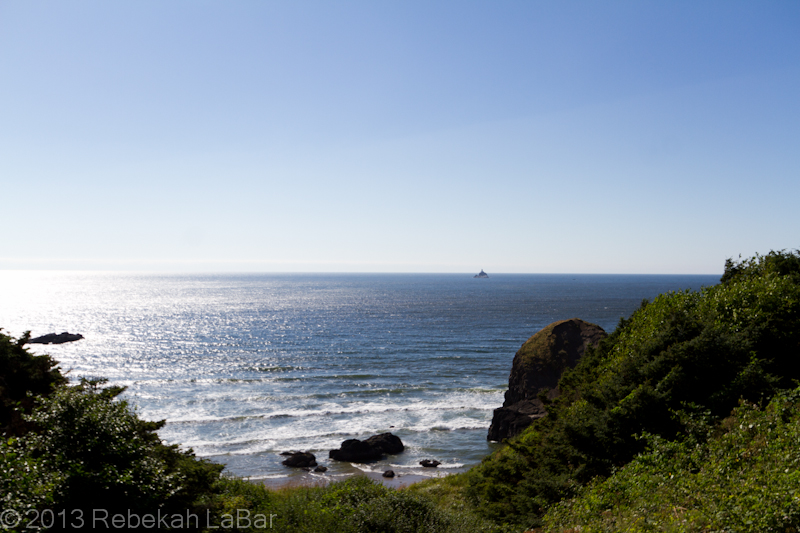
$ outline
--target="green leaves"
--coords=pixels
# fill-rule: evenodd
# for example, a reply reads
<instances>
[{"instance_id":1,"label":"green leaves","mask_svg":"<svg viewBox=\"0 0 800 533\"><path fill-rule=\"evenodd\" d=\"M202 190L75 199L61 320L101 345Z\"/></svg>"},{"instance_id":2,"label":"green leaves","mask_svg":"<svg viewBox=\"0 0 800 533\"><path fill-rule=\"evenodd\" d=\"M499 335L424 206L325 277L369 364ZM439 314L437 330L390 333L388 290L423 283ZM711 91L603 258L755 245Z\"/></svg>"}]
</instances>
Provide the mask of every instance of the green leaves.
<instances>
[{"instance_id":1,"label":"green leaves","mask_svg":"<svg viewBox=\"0 0 800 533\"><path fill-rule=\"evenodd\" d=\"M191 450L184 452L173 446L165 446L155 432L165 423L140 420L126 402L117 398L124 388L105 385L104 379L81 379L78 385L70 387L50 356L34 356L24 348L28 335L17 341L0 333L0 419L6 436L0 440L0 501L4 507L25 517L28 510L69 510L96 508L110 511L151 513L157 510L181 512L193 511L201 514L223 467L195 458ZM27 530L29 525L25 518L21 524Z\"/></svg>"},{"instance_id":2,"label":"green leaves","mask_svg":"<svg viewBox=\"0 0 800 533\"><path fill-rule=\"evenodd\" d=\"M791 252L781 251L770 251L765 257L757 254L753 257L738 261L727 259L725 263L724 273L720 281L723 285L732 282L741 281L748 278L760 277L770 273L782 276L797 278L800 274L800 255L797 250Z\"/></svg>"},{"instance_id":3,"label":"green leaves","mask_svg":"<svg viewBox=\"0 0 800 533\"><path fill-rule=\"evenodd\" d=\"M752 404L743 403L720 425L718 433L706 442L670 441L654 435L645 435L649 450L603 481L599 480L582 489L577 497L552 507L545 517L546 531L559 531L578 528L584 532L649 531L739 531L743 532L790 531L800 527L800 389L779 392L763 410Z\"/></svg>"},{"instance_id":4,"label":"green leaves","mask_svg":"<svg viewBox=\"0 0 800 533\"><path fill-rule=\"evenodd\" d=\"M81 507L86 500L86 494L92 494L96 506L98 501L113 509L122 504L125 509L144 510L158 508L181 487L181 476L176 473L168 473L162 462L151 455L154 440L125 402L113 400L113 396L84 383L78 386L60 388L27 418L38 430L21 438L31 457L40 458L49 470L59 473L60 481L54 489L54 500L63 508Z\"/></svg>"},{"instance_id":5,"label":"green leaves","mask_svg":"<svg viewBox=\"0 0 800 533\"><path fill-rule=\"evenodd\" d=\"M0 440L0 509L16 511L19 515L24 517L26 512L33 509L39 509L52 503L55 488L61 480L61 475L49 469L44 465L42 460L31 457L25 445L17 439L11 438Z\"/></svg>"},{"instance_id":6,"label":"green leaves","mask_svg":"<svg viewBox=\"0 0 800 533\"><path fill-rule=\"evenodd\" d=\"M262 485L257 485L236 479L222 479L219 484L220 493L216 500L222 505L216 509L219 515L235 513L237 509L247 508L252 512L274 517L273 530L291 533L316 533L326 531L334 531L338 533L423 533L466 533L491 532L500 533L501 529L465 510L444 509L437 507L431 498L406 490L389 489L361 475L342 482L332 483L324 487L298 487L271 491Z\"/></svg>"},{"instance_id":7,"label":"green leaves","mask_svg":"<svg viewBox=\"0 0 800 533\"><path fill-rule=\"evenodd\" d=\"M28 331L20 339L16 340L0 332L0 434L19 436L28 431L29 427L21 418L22 413L31 411L37 397L49 394L54 387L65 384L67 380L60 372L56 362L50 357L46 355L37 356L30 353L24 347L30 336Z\"/></svg>"}]
</instances>

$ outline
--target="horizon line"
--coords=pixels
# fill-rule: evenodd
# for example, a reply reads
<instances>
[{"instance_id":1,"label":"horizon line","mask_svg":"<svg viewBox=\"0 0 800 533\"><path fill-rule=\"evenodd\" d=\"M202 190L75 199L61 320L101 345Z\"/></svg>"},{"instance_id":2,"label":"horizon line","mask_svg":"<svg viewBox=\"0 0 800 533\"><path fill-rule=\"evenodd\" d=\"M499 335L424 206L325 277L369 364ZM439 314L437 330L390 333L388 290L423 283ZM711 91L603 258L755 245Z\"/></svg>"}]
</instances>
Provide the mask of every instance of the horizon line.
<instances>
[{"instance_id":1,"label":"horizon line","mask_svg":"<svg viewBox=\"0 0 800 533\"><path fill-rule=\"evenodd\" d=\"M0 273L22 272L27 273L43 272L58 273L91 273L114 274L161 274L184 275L322 275L363 275L367 274L384 275L462 275L474 276L476 272L470 271L331 271L290 271L218 270L198 271L111 269L96 269L90 268L82 269L46 268L0 268ZM648 275L669 276L721 276L722 272L683 272L679 273L659 272L522 272L494 271L486 280L496 275L552 275L565 276L576 275L580 276L587 275L625 275L644 276Z\"/></svg>"}]
</instances>

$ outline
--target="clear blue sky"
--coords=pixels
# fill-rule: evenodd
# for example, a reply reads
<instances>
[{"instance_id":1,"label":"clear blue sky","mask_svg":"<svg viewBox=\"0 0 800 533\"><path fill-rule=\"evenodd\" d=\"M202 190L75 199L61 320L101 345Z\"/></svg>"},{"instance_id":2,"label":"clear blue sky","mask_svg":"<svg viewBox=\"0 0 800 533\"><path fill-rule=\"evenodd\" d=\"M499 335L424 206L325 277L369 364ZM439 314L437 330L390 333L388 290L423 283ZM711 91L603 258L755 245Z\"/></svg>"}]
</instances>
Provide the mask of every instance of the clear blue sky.
<instances>
[{"instance_id":1,"label":"clear blue sky","mask_svg":"<svg viewBox=\"0 0 800 533\"><path fill-rule=\"evenodd\" d=\"M800 1L613 2L259 1L0 1L0 224L3 232L0 269L78 269L178 271L455 272L719 273L726 258L800 246Z\"/></svg>"}]
</instances>

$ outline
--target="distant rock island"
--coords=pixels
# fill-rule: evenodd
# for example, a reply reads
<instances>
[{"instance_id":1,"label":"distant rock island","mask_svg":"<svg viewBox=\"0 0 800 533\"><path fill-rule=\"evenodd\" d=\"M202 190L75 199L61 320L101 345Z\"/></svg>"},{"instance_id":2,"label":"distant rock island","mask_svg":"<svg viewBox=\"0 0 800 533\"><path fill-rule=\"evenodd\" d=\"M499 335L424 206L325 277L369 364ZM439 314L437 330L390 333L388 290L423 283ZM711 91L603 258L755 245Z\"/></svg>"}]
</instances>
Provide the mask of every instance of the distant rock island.
<instances>
[{"instance_id":1,"label":"distant rock island","mask_svg":"<svg viewBox=\"0 0 800 533\"><path fill-rule=\"evenodd\" d=\"M472 277L477 278L488 278L489 276L481 269L480 273Z\"/></svg>"},{"instance_id":2,"label":"distant rock island","mask_svg":"<svg viewBox=\"0 0 800 533\"><path fill-rule=\"evenodd\" d=\"M72 334L67 332L63 332L60 334L51 333L28 340L28 343L33 344L61 344L80 340L84 338L81 334Z\"/></svg>"},{"instance_id":3,"label":"distant rock island","mask_svg":"<svg viewBox=\"0 0 800 533\"><path fill-rule=\"evenodd\" d=\"M576 318L552 323L528 339L514 356L508 389L503 406L495 410L487 439L493 441L501 441L519 433L536 419L547 415L546 407L539 395L544 394L548 400L559 396L558 382L565 369L574 367L581 358L588 346L595 346L607 335L601 327Z\"/></svg>"}]
</instances>

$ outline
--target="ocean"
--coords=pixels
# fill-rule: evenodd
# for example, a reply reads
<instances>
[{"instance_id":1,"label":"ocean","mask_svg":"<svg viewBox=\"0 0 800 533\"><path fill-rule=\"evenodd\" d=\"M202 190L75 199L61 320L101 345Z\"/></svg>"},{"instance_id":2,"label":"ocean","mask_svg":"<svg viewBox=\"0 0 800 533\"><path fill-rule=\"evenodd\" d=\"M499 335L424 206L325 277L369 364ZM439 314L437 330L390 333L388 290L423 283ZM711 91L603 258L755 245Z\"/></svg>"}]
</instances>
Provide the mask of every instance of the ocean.
<instances>
[{"instance_id":1,"label":"ocean","mask_svg":"<svg viewBox=\"0 0 800 533\"><path fill-rule=\"evenodd\" d=\"M388 468L409 479L461 471L475 465L497 445L485 440L493 409L502 405L514 353L530 336L553 321L575 317L598 324L610 333L621 318L629 316L643 300L671 290L696 289L718 283L719 275L492 275L487 279L474 279L471 274L176 274L22 271L0 271L0 326L6 334L83 333L85 340L61 345L30 345L33 353L50 353L73 381L82 376L107 378L111 384L128 387L123 396L144 419L168 421L158 435L166 442L193 449L197 455L222 464L233 474L270 483L323 481L363 473L376 476ZM362 438L389 431L402 438L407 451L377 463L362 465L329 461L327 452L348 438ZM329 470L323 475L281 466L280 451L311 451ZM425 458L442 462L437 469L423 469L418 463Z\"/></svg>"}]
</instances>

